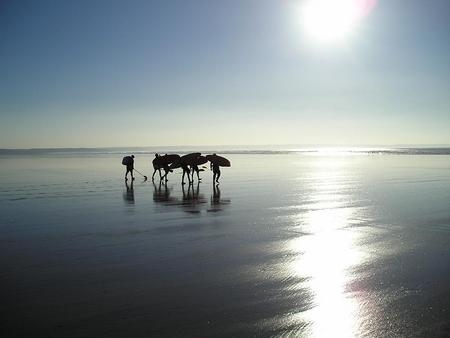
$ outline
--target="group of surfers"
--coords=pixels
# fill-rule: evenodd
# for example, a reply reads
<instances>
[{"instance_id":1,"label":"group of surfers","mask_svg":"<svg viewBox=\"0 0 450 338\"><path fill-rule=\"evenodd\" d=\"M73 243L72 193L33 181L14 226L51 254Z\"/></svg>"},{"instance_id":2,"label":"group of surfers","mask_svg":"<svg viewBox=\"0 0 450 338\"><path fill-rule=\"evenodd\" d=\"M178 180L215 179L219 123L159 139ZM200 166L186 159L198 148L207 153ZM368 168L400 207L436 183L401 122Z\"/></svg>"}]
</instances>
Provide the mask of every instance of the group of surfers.
<instances>
[{"instance_id":1,"label":"group of surfers","mask_svg":"<svg viewBox=\"0 0 450 338\"><path fill-rule=\"evenodd\" d=\"M152 162L154 170L152 176L152 181L154 181L156 172L159 172L159 177L161 181L168 181L167 175L175 169L171 164L164 161L159 161L163 156L167 156L167 154L161 156L157 152ZM190 184L194 183L194 173L196 173L197 179L199 183L201 180L199 172L205 169L200 169L196 163L187 164L181 161L180 162L177 167L179 167L183 170L182 179L182 185L186 184L185 181L185 177L186 175ZM134 155L123 157L122 164L126 165L125 181L129 180L128 179L128 173L130 173L132 181L135 179L132 171L137 171L134 167ZM213 173L213 183L219 183L219 179L221 174L220 167L217 163L210 162L210 168ZM140 174L146 179L147 179L147 176ZM162 169L165 172L162 175ZM217 156L214 153L213 156Z\"/></svg>"}]
</instances>

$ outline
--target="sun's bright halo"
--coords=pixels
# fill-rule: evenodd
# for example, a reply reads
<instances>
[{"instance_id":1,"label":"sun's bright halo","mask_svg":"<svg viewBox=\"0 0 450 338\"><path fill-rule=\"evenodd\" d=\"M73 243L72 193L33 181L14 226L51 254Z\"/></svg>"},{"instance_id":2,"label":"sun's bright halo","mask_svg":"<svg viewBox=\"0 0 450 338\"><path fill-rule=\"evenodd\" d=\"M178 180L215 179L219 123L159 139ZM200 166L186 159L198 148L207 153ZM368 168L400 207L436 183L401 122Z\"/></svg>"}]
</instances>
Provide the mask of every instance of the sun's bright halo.
<instances>
[{"instance_id":1,"label":"sun's bright halo","mask_svg":"<svg viewBox=\"0 0 450 338\"><path fill-rule=\"evenodd\" d=\"M374 4L374 1L362 0L305 0L302 7L302 22L307 34L315 41L320 42L333 42L340 41L346 38L353 32L360 21L367 13L369 6Z\"/></svg>"}]
</instances>

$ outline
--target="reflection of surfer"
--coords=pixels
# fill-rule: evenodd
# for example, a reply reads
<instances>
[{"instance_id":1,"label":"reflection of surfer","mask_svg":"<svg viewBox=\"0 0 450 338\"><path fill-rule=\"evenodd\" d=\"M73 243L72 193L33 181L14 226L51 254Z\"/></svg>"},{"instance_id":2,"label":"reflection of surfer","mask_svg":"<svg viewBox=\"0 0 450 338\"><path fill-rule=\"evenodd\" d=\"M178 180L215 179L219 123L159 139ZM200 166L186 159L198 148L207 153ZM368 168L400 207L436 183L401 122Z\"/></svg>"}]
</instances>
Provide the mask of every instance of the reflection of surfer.
<instances>
[{"instance_id":1,"label":"reflection of surfer","mask_svg":"<svg viewBox=\"0 0 450 338\"><path fill-rule=\"evenodd\" d=\"M206 202L202 200L202 196L200 194L200 185L198 182L196 187L195 189L193 184L190 184L186 190L185 186L183 184L182 186L183 200L183 204L187 205L191 205L191 206L198 203L202 203Z\"/></svg>"},{"instance_id":2,"label":"reflection of surfer","mask_svg":"<svg viewBox=\"0 0 450 338\"><path fill-rule=\"evenodd\" d=\"M187 191L187 195L186 192L184 185L182 185L183 201L191 200L190 199L190 184Z\"/></svg>"},{"instance_id":3,"label":"reflection of surfer","mask_svg":"<svg viewBox=\"0 0 450 338\"><path fill-rule=\"evenodd\" d=\"M130 204L134 204L135 200L134 197L133 180L129 186L127 181L125 181L126 189L126 191L123 196L125 201Z\"/></svg>"},{"instance_id":4,"label":"reflection of surfer","mask_svg":"<svg viewBox=\"0 0 450 338\"><path fill-rule=\"evenodd\" d=\"M222 211L224 207L231 203L231 199L222 199L221 196L221 192L219 188L219 185L214 184L213 187L213 192L211 195L210 202L211 208L207 211L211 212L215 212Z\"/></svg>"},{"instance_id":5,"label":"reflection of surfer","mask_svg":"<svg viewBox=\"0 0 450 338\"><path fill-rule=\"evenodd\" d=\"M158 187L153 181L154 191L153 196L153 200L156 202L166 202L170 200L170 192L166 184L164 184L163 186L162 181L160 181Z\"/></svg>"},{"instance_id":6,"label":"reflection of surfer","mask_svg":"<svg viewBox=\"0 0 450 338\"><path fill-rule=\"evenodd\" d=\"M186 203L187 201L191 202L193 201L198 197L199 191L199 184L197 184L197 188L195 192L193 184L190 184L187 189L187 191L186 191L184 186L182 186L183 199Z\"/></svg>"},{"instance_id":7,"label":"reflection of surfer","mask_svg":"<svg viewBox=\"0 0 450 338\"><path fill-rule=\"evenodd\" d=\"M161 174L161 167L157 164L156 163L157 159L161 156L157 153L155 154L155 158L152 163L153 163L154 172L153 173L152 177L152 181L154 181L154 177L156 172L158 171L159 173L160 179L162 179Z\"/></svg>"},{"instance_id":8,"label":"reflection of surfer","mask_svg":"<svg viewBox=\"0 0 450 338\"><path fill-rule=\"evenodd\" d=\"M221 195L219 187L217 185L213 185L213 194L211 200L211 204L220 204L220 197Z\"/></svg>"}]
</instances>

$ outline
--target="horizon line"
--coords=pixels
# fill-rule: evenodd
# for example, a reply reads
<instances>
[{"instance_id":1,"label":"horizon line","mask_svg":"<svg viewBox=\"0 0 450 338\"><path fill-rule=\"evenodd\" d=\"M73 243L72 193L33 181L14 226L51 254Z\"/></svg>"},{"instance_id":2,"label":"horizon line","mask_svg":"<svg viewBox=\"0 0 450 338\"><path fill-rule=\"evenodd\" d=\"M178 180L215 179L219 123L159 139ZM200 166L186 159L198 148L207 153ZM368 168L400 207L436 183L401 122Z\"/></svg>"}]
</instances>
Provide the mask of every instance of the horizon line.
<instances>
[{"instance_id":1,"label":"horizon line","mask_svg":"<svg viewBox=\"0 0 450 338\"><path fill-rule=\"evenodd\" d=\"M430 148L434 147L439 148L450 148L450 144L355 144L351 145L341 144L270 144L258 144L254 145L248 144L226 144L222 145L163 145L141 146L105 146L95 147L91 146L87 147L39 147L17 148L6 148L0 147L0 151L28 151L51 150L80 150L103 149L137 149L160 148L200 148L205 147L209 148L218 147L216 148L225 147L253 147L251 148L260 147L298 147L303 148L312 147L321 148L325 147L336 148L349 148L380 147L387 148L385 147L404 148Z\"/></svg>"}]
</instances>

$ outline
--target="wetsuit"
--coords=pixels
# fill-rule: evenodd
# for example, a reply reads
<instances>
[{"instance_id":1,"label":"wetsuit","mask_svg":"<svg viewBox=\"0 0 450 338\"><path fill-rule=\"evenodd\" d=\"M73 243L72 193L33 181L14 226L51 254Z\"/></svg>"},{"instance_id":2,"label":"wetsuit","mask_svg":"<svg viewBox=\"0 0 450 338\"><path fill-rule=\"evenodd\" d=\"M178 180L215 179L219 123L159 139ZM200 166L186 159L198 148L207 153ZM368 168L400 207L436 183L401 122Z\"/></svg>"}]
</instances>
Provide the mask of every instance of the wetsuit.
<instances>
[{"instance_id":1,"label":"wetsuit","mask_svg":"<svg viewBox=\"0 0 450 338\"><path fill-rule=\"evenodd\" d=\"M211 166L211 167L213 171L213 182L217 182L218 183L219 178L221 174L220 170L220 166L212 163Z\"/></svg>"},{"instance_id":2,"label":"wetsuit","mask_svg":"<svg viewBox=\"0 0 450 338\"><path fill-rule=\"evenodd\" d=\"M155 160L153 160L153 165L154 171L152 177L152 182L154 179L154 177L157 171L159 172L160 179L162 179L161 170L160 166L156 164L155 165Z\"/></svg>"},{"instance_id":3,"label":"wetsuit","mask_svg":"<svg viewBox=\"0 0 450 338\"><path fill-rule=\"evenodd\" d=\"M134 161L133 157L129 156L127 156L126 159L127 159L125 179L127 179L128 172L129 173L130 173L133 180L134 178L133 174L134 166Z\"/></svg>"},{"instance_id":4,"label":"wetsuit","mask_svg":"<svg viewBox=\"0 0 450 338\"><path fill-rule=\"evenodd\" d=\"M192 183L194 180L194 172L198 173L197 174L198 181L201 181L201 177L200 179L199 174L200 170L197 165L193 165L192 168Z\"/></svg>"},{"instance_id":5,"label":"wetsuit","mask_svg":"<svg viewBox=\"0 0 450 338\"><path fill-rule=\"evenodd\" d=\"M184 164L182 164L181 167L183 170L182 180L182 184L184 184L184 178L186 174L187 174L187 175L189 182L190 183L191 183L190 174L190 170L188 166Z\"/></svg>"}]
</instances>

